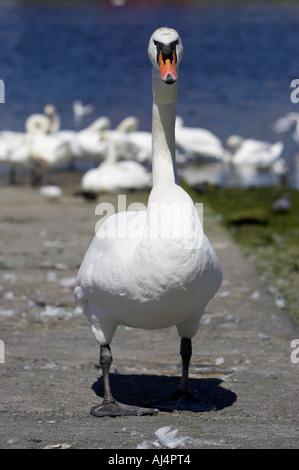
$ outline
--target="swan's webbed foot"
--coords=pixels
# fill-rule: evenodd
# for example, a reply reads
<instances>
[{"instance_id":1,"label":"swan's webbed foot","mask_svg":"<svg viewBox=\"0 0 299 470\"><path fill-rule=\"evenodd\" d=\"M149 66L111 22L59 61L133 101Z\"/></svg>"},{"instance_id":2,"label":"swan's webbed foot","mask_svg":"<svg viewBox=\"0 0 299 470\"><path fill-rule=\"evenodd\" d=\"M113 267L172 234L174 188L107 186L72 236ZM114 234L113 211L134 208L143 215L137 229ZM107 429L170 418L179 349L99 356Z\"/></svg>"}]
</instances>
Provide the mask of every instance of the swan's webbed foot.
<instances>
[{"instance_id":1,"label":"swan's webbed foot","mask_svg":"<svg viewBox=\"0 0 299 470\"><path fill-rule=\"evenodd\" d=\"M186 411L199 412L216 410L215 404L208 402L204 401L194 396L190 391L184 392L178 389L175 393L170 396L160 400L155 401L150 404L151 406L155 406L158 410L163 411Z\"/></svg>"},{"instance_id":2,"label":"swan's webbed foot","mask_svg":"<svg viewBox=\"0 0 299 470\"><path fill-rule=\"evenodd\" d=\"M157 414L159 410L154 408L145 408L136 406L128 405L123 404L116 401L111 402L106 404L103 400L103 403L95 405L91 408L90 413L94 416L99 417L108 416L112 417L121 416L135 416L152 415Z\"/></svg>"},{"instance_id":3,"label":"swan's webbed foot","mask_svg":"<svg viewBox=\"0 0 299 470\"><path fill-rule=\"evenodd\" d=\"M188 388L188 380L189 364L192 353L192 348L191 339L187 338L182 338L180 352L182 359L182 378L180 386L171 396L151 403L151 406L154 406L162 411L172 411L176 410L181 411L186 411L199 412L215 410L216 408L214 404L202 400L193 395Z\"/></svg>"},{"instance_id":4,"label":"swan's webbed foot","mask_svg":"<svg viewBox=\"0 0 299 470\"><path fill-rule=\"evenodd\" d=\"M91 408L90 412L93 416L98 417L108 416L112 417L121 416L135 416L150 415L157 414L159 410L154 408L146 408L130 405L123 404L115 400L111 392L109 381L109 371L112 361L112 356L109 345L101 345L100 364L103 371L104 387L104 398L102 403L96 405Z\"/></svg>"}]
</instances>

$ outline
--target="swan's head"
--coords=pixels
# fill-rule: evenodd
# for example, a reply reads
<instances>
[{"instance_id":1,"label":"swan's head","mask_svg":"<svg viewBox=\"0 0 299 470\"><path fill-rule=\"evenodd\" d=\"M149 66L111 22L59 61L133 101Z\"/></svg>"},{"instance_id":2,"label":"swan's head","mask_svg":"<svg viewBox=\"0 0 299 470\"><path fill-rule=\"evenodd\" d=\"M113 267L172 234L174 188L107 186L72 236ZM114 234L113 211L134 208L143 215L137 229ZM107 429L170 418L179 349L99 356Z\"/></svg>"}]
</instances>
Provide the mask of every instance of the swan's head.
<instances>
[{"instance_id":1,"label":"swan's head","mask_svg":"<svg viewBox=\"0 0 299 470\"><path fill-rule=\"evenodd\" d=\"M243 139L241 136L237 135L231 135L226 141L226 149L232 153L236 153L235 152L240 149L241 145L242 145Z\"/></svg>"},{"instance_id":2,"label":"swan's head","mask_svg":"<svg viewBox=\"0 0 299 470\"><path fill-rule=\"evenodd\" d=\"M56 113L56 109L54 105L50 104L49 104L44 107L44 112L46 116L51 117Z\"/></svg>"},{"instance_id":3,"label":"swan's head","mask_svg":"<svg viewBox=\"0 0 299 470\"><path fill-rule=\"evenodd\" d=\"M176 30L164 27L156 30L152 35L149 42L148 53L150 59L153 65L160 73L161 78L165 83L170 84L174 83L177 79L177 67L182 58L183 52L183 48L181 40Z\"/></svg>"}]
</instances>

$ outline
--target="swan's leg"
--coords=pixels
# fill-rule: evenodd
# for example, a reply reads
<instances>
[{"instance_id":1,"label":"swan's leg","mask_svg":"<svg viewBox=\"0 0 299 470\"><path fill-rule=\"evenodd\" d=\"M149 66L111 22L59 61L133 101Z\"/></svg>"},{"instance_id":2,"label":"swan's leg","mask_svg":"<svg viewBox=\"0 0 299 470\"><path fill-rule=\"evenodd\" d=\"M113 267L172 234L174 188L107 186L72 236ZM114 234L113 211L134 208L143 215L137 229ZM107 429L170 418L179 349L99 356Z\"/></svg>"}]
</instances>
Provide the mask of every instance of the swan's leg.
<instances>
[{"instance_id":1,"label":"swan's leg","mask_svg":"<svg viewBox=\"0 0 299 470\"><path fill-rule=\"evenodd\" d=\"M11 185L17 184L16 183L16 169L12 166L10 167L9 176L9 181Z\"/></svg>"},{"instance_id":2,"label":"swan's leg","mask_svg":"<svg viewBox=\"0 0 299 470\"><path fill-rule=\"evenodd\" d=\"M180 387L181 392L183 393L187 393L188 391L189 369L189 366L192 353L192 344L191 339L187 338L182 338L181 341L180 349L180 353L182 360L182 377Z\"/></svg>"},{"instance_id":3,"label":"swan's leg","mask_svg":"<svg viewBox=\"0 0 299 470\"><path fill-rule=\"evenodd\" d=\"M181 393L181 395L176 405L176 409L180 410L201 411L209 411L217 409L214 404L200 400L200 399L192 395L189 389L189 367L190 361L192 354L192 343L191 339L187 338L182 338L181 343L180 352L182 360L182 377L180 387L179 389Z\"/></svg>"},{"instance_id":4,"label":"swan's leg","mask_svg":"<svg viewBox=\"0 0 299 470\"><path fill-rule=\"evenodd\" d=\"M109 345L104 345L106 346L101 346L100 361L100 365L102 369L103 374L104 388L104 395L103 404L105 404L114 403L114 399L112 395L110 387L109 374L110 369L112 362L112 356L111 351Z\"/></svg>"},{"instance_id":5,"label":"swan's leg","mask_svg":"<svg viewBox=\"0 0 299 470\"><path fill-rule=\"evenodd\" d=\"M97 417L106 416L114 416L135 415L156 414L159 410L152 408L142 408L140 407L127 405L117 402L114 398L111 391L109 377L109 373L112 362L112 356L109 344L108 345L101 346L100 357L100 365L102 369L103 373L104 389L104 397L102 403L98 405L93 406L90 411L92 415Z\"/></svg>"},{"instance_id":6,"label":"swan's leg","mask_svg":"<svg viewBox=\"0 0 299 470\"><path fill-rule=\"evenodd\" d=\"M34 186L38 185L42 180L42 176L37 170L33 169L32 168L30 172L31 180L31 185Z\"/></svg>"},{"instance_id":7,"label":"swan's leg","mask_svg":"<svg viewBox=\"0 0 299 470\"><path fill-rule=\"evenodd\" d=\"M69 171L71 171L71 172L75 171L76 167L76 166L74 158L71 158L69 162Z\"/></svg>"},{"instance_id":8,"label":"swan's leg","mask_svg":"<svg viewBox=\"0 0 299 470\"><path fill-rule=\"evenodd\" d=\"M180 385L177 391L176 391L169 397L153 402L152 405L156 406L158 409L168 411L176 410L185 411L193 411L195 412L216 410L214 404L203 401L193 395L189 390L189 366L192 353L192 343L190 338L181 338L180 354L182 359L182 376Z\"/></svg>"}]
</instances>

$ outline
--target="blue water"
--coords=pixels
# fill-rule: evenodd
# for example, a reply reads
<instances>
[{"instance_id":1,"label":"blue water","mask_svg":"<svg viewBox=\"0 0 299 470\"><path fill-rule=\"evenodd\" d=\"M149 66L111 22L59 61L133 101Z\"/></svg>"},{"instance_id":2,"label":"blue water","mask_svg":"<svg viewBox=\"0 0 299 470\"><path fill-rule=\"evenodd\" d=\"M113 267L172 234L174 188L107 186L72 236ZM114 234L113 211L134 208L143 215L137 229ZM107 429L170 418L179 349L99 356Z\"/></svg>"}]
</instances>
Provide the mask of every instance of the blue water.
<instances>
[{"instance_id":1,"label":"blue water","mask_svg":"<svg viewBox=\"0 0 299 470\"><path fill-rule=\"evenodd\" d=\"M53 103L59 110L63 129L75 129L71 103L76 99L96 105L96 114L85 119L84 126L97 116L108 115L114 126L130 113L139 117L141 129L149 130L151 126L151 65L147 56L148 38L157 27L169 26L179 30L184 46L184 56L180 69L178 112L184 119L185 125L203 127L211 130L223 141L232 134L273 141L285 137L287 156L293 155L296 149L290 135L277 136L269 127L273 121L289 112L299 112L299 104L290 102L291 80L299 77L298 56L299 4L198 4L190 2L160 4L128 2L124 7L115 7L108 3L48 4L8 2L0 2L0 77L5 83L5 104L0 104L0 130L24 130L24 123L29 114L43 111L44 104Z\"/></svg>"}]
</instances>

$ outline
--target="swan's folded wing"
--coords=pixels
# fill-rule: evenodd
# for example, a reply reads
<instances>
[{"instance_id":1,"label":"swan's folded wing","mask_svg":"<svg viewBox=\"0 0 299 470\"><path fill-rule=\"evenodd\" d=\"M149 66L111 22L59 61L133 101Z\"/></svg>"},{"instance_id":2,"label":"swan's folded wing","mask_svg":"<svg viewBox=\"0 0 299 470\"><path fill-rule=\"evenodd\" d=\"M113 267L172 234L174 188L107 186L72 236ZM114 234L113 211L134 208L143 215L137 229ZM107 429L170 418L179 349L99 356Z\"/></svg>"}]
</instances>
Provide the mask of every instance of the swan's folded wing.
<instances>
[{"instance_id":1,"label":"swan's folded wing","mask_svg":"<svg viewBox=\"0 0 299 470\"><path fill-rule=\"evenodd\" d=\"M141 238L144 231L144 225L146 221L146 211L129 211L127 212L120 212L111 216L106 219L97 231L88 250L87 251L78 273L75 292L75 297L78 302L84 302L95 291L100 292L102 289L106 291L114 291L118 289L123 289L122 284L126 282L122 272L122 268L135 249Z\"/></svg>"}]
</instances>

